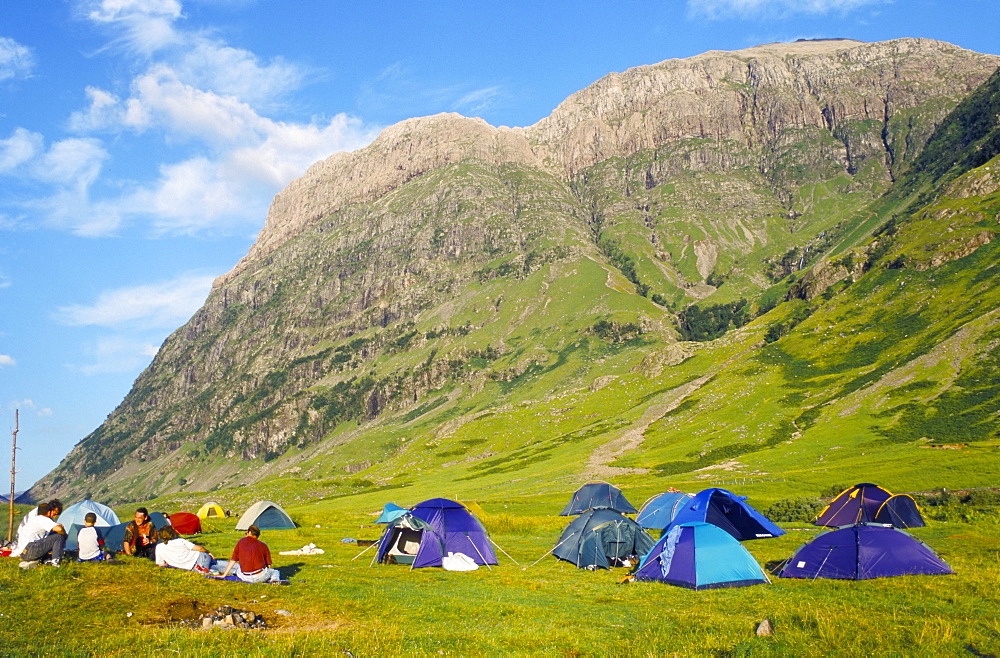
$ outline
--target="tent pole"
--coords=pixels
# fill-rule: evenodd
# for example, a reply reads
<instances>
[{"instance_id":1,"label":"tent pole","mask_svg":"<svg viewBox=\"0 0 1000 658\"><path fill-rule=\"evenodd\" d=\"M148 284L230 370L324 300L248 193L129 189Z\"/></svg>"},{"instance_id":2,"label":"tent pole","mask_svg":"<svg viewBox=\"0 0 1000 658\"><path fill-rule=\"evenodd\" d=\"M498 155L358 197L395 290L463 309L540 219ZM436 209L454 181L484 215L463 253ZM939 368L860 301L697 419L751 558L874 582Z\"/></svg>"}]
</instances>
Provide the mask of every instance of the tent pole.
<instances>
[{"instance_id":1,"label":"tent pole","mask_svg":"<svg viewBox=\"0 0 1000 658\"><path fill-rule=\"evenodd\" d=\"M534 566L544 558L555 550L559 548L562 544L569 540L572 536L576 534L576 530L565 539L552 548L544 554L540 558L530 565L532 567Z\"/></svg>"},{"instance_id":2,"label":"tent pole","mask_svg":"<svg viewBox=\"0 0 1000 658\"><path fill-rule=\"evenodd\" d=\"M490 542L500 550L501 552L518 566L521 565L513 558L498 544L491 538L489 538Z\"/></svg>"},{"instance_id":3,"label":"tent pole","mask_svg":"<svg viewBox=\"0 0 1000 658\"><path fill-rule=\"evenodd\" d=\"M472 540L470 536L467 534L465 535L472 545L483 562L486 567L490 570L492 570L492 568L487 562L485 558L481 552Z\"/></svg>"},{"instance_id":4,"label":"tent pole","mask_svg":"<svg viewBox=\"0 0 1000 658\"><path fill-rule=\"evenodd\" d=\"M823 561L820 566L817 570L816 574L813 579L814 580L818 578L819 574L822 570L822 569L832 552L836 547L832 545L828 550L827 556L825 556Z\"/></svg>"},{"instance_id":5,"label":"tent pole","mask_svg":"<svg viewBox=\"0 0 1000 658\"><path fill-rule=\"evenodd\" d=\"M377 545L378 545L379 542L374 542L363 550L363 551L355 556L356 557L350 558L352 562L365 553L373 547Z\"/></svg>"}]
</instances>

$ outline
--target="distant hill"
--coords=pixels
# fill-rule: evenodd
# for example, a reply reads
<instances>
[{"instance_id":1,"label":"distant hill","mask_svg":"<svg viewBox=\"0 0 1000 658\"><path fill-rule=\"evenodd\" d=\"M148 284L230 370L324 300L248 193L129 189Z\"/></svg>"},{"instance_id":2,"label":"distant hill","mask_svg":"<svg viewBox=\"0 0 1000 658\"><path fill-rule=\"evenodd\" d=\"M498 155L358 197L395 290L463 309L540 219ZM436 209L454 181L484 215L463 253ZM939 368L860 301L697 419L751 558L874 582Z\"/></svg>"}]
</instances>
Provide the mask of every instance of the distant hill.
<instances>
[{"instance_id":1,"label":"distant hill","mask_svg":"<svg viewBox=\"0 0 1000 658\"><path fill-rule=\"evenodd\" d=\"M735 52L712 52L609 75L570 97L534 127L505 129L453 114L407 120L384 131L370 146L317 163L276 197L255 246L214 288L203 308L169 338L120 406L30 493L120 501L249 485L285 500L332 496L430 482L467 491L511 486L531 491L588 478L696 483L721 474L818 486L892 475L898 489L984 485L995 481L1000 391L996 233L1000 182L997 58L920 38L878 43L837 40L772 44Z\"/></svg>"}]
</instances>

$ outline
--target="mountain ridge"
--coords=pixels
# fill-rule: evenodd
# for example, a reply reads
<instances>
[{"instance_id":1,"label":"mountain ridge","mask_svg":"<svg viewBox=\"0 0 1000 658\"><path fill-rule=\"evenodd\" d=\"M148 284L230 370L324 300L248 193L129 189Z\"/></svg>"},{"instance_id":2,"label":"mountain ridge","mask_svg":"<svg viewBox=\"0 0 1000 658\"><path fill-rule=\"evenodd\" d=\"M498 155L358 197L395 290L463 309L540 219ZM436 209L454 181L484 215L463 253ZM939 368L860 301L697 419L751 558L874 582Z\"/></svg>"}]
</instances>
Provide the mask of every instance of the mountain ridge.
<instances>
[{"instance_id":1,"label":"mountain ridge","mask_svg":"<svg viewBox=\"0 0 1000 658\"><path fill-rule=\"evenodd\" d=\"M395 486L423 469L435 469L454 482L490 484L516 467L543 474L537 483L579 472L664 477L730 463L735 456L769 454L793 433L810 435L818 410L790 417L781 397L761 401L779 420L746 419L753 430L706 431L692 455L682 456L691 440L663 431L740 378L733 371L766 370L776 396L787 355L774 346L795 343L828 303L850 298L858 280L903 242L890 221L906 204L883 195L908 168L954 106L994 71L1000 59L925 40L901 40L879 44L800 44L790 49L821 55L775 58L776 46L668 62L670 71L710 65L743 72L753 84L709 75L727 108L663 94L660 82L630 94L598 93L599 84L570 97L578 114L592 106L620 118L647 94L651 104L623 119L540 122L526 129L494 128L480 120L446 115L410 120L388 129L367 148L321 161L276 197L258 242L231 272L218 280L204 307L168 340L121 405L33 491L128 499L142 492L202 491L291 478L301 487L319 477L329 495L363 476L370 487ZM942 250L938 270L992 247L995 183L990 164L956 175L967 200L944 195L959 248ZM697 328L715 342L677 342ZM601 79L618 85L643 71ZM695 127L691 107L710 118ZM830 391L818 409L836 406Z\"/></svg>"}]
</instances>

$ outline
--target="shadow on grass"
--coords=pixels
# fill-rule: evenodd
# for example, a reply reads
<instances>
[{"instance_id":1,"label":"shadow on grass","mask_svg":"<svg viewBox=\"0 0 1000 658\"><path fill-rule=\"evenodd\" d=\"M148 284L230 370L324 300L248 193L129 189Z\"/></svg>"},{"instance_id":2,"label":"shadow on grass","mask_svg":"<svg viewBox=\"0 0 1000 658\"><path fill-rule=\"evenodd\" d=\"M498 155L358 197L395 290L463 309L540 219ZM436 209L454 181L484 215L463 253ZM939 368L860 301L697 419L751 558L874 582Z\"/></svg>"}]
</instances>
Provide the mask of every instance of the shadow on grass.
<instances>
[{"instance_id":1,"label":"shadow on grass","mask_svg":"<svg viewBox=\"0 0 1000 658\"><path fill-rule=\"evenodd\" d=\"M304 561L278 567L278 569L283 579L288 580L297 575L301 569L305 565Z\"/></svg>"}]
</instances>

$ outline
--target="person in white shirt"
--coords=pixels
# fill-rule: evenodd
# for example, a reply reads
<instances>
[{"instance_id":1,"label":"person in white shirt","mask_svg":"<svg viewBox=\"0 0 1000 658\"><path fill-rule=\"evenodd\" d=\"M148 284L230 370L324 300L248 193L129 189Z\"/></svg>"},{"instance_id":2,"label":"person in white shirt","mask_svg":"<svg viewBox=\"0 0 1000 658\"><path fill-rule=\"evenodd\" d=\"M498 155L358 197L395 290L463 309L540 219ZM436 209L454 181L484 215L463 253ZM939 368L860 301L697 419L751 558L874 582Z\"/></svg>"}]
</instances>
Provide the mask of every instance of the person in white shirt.
<instances>
[{"instance_id":1,"label":"person in white shirt","mask_svg":"<svg viewBox=\"0 0 1000 658\"><path fill-rule=\"evenodd\" d=\"M21 558L20 568L27 569L37 567L45 557L45 564L59 568L66 540L66 534L62 525L58 524L55 520L62 511L62 503L55 499L39 506L36 514L19 531L16 546L11 554Z\"/></svg>"},{"instance_id":2,"label":"person in white shirt","mask_svg":"<svg viewBox=\"0 0 1000 658\"><path fill-rule=\"evenodd\" d=\"M205 548L179 536L171 526L164 526L158 530L159 541L155 548L155 561L158 566L168 566L180 569L195 571L202 574L208 574L214 571L220 571L228 565L226 561L215 560L213 556Z\"/></svg>"},{"instance_id":3,"label":"person in white shirt","mask_svg":"<svg viewBox=\"0 0 1000 658\"><path fill-rule=\"evenodd\" d=\"M95 512L88 512L84 518L85 526L79 531L77 539L78 545L78 561L83 562L98 561L102 561L110 559L110 554L106 551L104 538L99 528L95 526L97 518Z\"/></svg>"}]
</instances>

